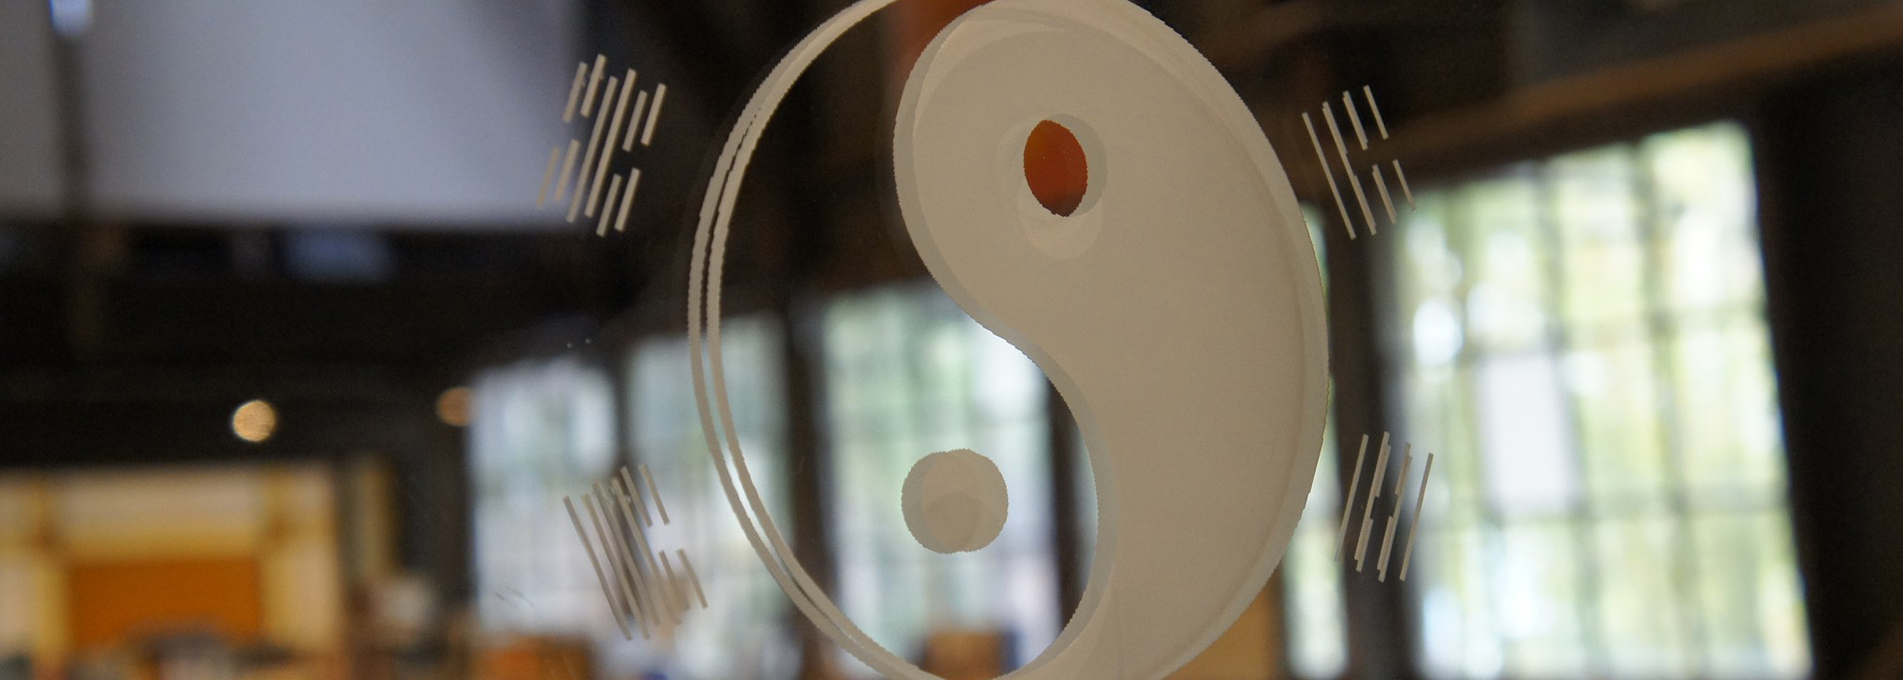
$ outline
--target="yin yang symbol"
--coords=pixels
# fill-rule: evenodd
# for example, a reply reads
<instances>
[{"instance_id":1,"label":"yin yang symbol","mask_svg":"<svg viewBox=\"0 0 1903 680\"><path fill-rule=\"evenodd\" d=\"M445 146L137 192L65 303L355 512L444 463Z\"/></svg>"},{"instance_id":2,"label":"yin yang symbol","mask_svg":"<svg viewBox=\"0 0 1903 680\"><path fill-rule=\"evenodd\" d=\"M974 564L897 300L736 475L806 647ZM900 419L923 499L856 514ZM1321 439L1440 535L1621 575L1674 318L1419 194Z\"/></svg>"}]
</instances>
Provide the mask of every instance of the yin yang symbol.
<instances>
[{"instance_id":1,"label":"yin yang symbol","mask_svg":"<svg viewBox=\"0 0 1903 680\"><path fill-rule=\"evenodd\" d=\"M1289 543L1317 465L1327 398L1326 331L1318 266L1290 182L1247 107L1207 61L1165 24L1125 0L998 0L968 12L940 31L911 70L895 124L893 169L906 231L936 281L969 315L1028 355L1053 382L1081 426L1099 499L1098 533L1090 578L1077 611L1051 646L1007 679L1155 680L1182 666L1221 635L1263 587ZM689 329L696 399L714 463L731 507L764 564L795 606L835 643L889 679L925 680L934 677L871 640L820 590L788 548L755 488L734 431L719 348L720 282L729 217L755 143L794 80L840 33L895 0L861 0L823 24L794 47L755 92L731 132L702 207L690 270ZM1025 179L1023 153L1032 130L1056 123L1077 139L1089 174L1082 198L1063 215L1044 206ZM963 511L949 524L906 508L907 521L944 537L946 551L984 548L966 537L983 512ZM987 479L974 472L943 479Z\"/></svg>"}]
</instances>

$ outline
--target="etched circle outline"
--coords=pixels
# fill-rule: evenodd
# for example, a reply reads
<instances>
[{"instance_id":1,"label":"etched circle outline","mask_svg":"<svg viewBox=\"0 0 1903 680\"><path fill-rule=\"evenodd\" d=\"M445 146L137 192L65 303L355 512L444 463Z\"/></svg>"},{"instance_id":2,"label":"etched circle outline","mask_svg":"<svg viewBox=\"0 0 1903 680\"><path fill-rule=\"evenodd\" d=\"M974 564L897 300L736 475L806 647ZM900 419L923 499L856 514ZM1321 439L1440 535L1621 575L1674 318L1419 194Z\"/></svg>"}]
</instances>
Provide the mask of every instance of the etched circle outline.
<instances>
[{"instance_id":1,"label":"etched circle outline","mask_svg":"<svg viewBox=\"0 0 1903 680\"><path fill-rule=\"evenodd\" d=\"M773 69L750 98L727 139L701 207L690 266L689 317L690 362L698 413L723 491L743 531L773 578L797 609L840 647L885 676L907 680L933 680L937 678L873 641L844 615L797 561L764 506L744 461L726 392L723 358L720 349L720 285L731 212L759 137L794 82L828 46L844 32L897 0L859 0L808 33ZM730 472L722 443L721 434L733 448L734 464ZM737 473L747 499L744 507L732 477ZM711 411L718 405L721 426L717 432ZM716 400L710 403L708 385L710 371ZM760 519L757 527L749 517L748 507ZM760 539L763 532L772 545L771 549Z\"/></svg>"},{"instance_id":2,"label":"etched circle outline","mask_svg":"<svg viewBox=\"0 0 1903 680\"><path fill-rule=\"evenodd\" d=\"M778 63L752 95L728 137L701 207L690 266L689 335L696 404L711 455L728 502L763 564L796 607L836 644L887 677L905 680L937 679L864 635L813 581L791 552L763 505L740 449L726 389L720 342L720 285L731 214L757 141L791 86L819 54L847 30L897 0L859 0L810 32ZM1038 659L1004 677L1029 678L1044 668L1039 664L1068 650L1077 622L1090 617L1093 602L1086 601L1055 642ZM728 470L721 435L733 448L733 470ZM732 478L737 474L746 497L744 505ZM1283 517L1277 524L1293 525L1294 517ZM712 411L719 409L720 427L716 428ZM713 382L713 399L709 399L709 371ZM760 524L749 517L749 506ZM1272 153L1264 142L1261 151ZM1220 79L1211 68L1209 76Z\"/></svg>"}]
</instances>

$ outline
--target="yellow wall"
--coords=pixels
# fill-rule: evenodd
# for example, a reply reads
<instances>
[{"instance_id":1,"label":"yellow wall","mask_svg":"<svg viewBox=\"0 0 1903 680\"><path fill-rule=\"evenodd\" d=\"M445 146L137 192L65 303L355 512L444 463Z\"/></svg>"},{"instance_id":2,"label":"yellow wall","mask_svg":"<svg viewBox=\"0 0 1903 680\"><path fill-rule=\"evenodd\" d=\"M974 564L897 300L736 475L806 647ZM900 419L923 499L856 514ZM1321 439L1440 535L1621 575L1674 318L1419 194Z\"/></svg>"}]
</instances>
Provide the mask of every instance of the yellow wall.
<instances>
[{"instance_id":1,"label":"yellow wall","mask_svg":"<svg viewBox=\"0 0 1903 680\"><path fill-rule=\"evenodd\" d=\"M29 649L41 658L58 659L87 646L121 640L169 621L206 620L239 637L257 637L301 651L332 652L341 644L343 602L331 477L323 466L281 468L243 467L122 470L24 474L0 477L0 653Z\"/></svg>"}]
</instances>

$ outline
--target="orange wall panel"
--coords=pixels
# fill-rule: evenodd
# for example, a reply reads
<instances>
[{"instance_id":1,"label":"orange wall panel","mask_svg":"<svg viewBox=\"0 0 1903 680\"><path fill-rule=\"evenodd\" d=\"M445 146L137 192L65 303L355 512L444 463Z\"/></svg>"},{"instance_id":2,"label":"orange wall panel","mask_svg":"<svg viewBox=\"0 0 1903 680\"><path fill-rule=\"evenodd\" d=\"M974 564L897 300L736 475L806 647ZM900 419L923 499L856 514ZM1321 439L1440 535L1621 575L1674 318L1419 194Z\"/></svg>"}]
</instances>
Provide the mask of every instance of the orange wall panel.
<instances>
[{"instance_id":1,"label":"orange wall panel","mask_svg":"<svg viewBox=\"0 0 1903 680\"><path fill-rule=\"evenodd\" d=\"M211 630L236 641L254 641L260 638L263 625L259 563L252 557L145 560L82 563L71 566L67 576L72 641L77 649L115 645L154 634Z\"/></svg>"}]
</instances>

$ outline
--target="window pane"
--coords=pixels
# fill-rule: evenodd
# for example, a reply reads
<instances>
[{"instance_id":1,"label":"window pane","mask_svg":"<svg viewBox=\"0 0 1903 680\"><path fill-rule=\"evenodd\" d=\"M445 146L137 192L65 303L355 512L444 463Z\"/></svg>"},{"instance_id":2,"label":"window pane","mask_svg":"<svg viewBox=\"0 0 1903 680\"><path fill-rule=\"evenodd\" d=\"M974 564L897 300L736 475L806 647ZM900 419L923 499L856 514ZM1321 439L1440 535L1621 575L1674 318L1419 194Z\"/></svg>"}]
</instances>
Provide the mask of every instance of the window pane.
<instances>
[{"instance_id":1,"label":"window pane","mask_svg":"<svg viewBox=\"0 0 1903 680\"><path fill-rule=\"evenodd\" d=\"M1734 317L1719 327L1682 330L1673 347L1678 377L1675 385L1681 409L1679 426L1685 458L1687 491L1697 500L1719 504L1782 494L1784 472L1776 397L1762 320L1754 317Z\"/></svg>"},{"instance_id":2,"label":"window pane","mask_svg":"<svg viewBox=\"0 0 1903 680\"><path fill-rule=\"evenodd\" d=\"M1507 642L1507 673L1514 675L1534 677L1577 671L1586 665L1579 617L1582 600L1578 587L1578 561L1568 523L1539 523L1505 528L1501 535L1497 588L1501 595L1498 604L1501 632Z\"/></svg>"},{"instance_id":3,"label":"window pane","mask_svg":"<svg viewBox=\"0 0 1903 680\"><path fill-rule=\"evenodd\" d=\"M1713 513L1696 519L1693 531L1700 574L1699 604L1703 614L1701 622L1707 640L1706 661L1713 674L1735 677L1797 676L1809 668L1809 659L1803 631L1804 620L1791 547L1789 523L1780 511L1760 511L1741 513Z\"/></svg>"},{"instance_id":4,"label":"window pane","mask_svg":"<svg viewBox=\"0 0 1903 680\"><path fill-rule=\"evenodd\" d=\"M1641 145L1647 166L1641 169L1652 179L1653 206L1666 256L1670 306L1681 312L1742 305L1756 308L1762 305L1762 276L1755 224L1755 196L1748 139L1736 126L1720 125L1653 137Z\"/></svg>"},{"instance_id":5,"label":"window pane","mask_svg":"<svg viewBox=\"0 0 1903 680\"><path fill-rule=\"evenodd\" d=\"M1592 452L1584 461L1594 506L1662 513L1668 500L1668 462L1663 449L1665 432L1657 395L1662 386L1653 376L1653 346L1641 331L1629 328L1624 336L1590 344L1579 344L1565 354L1564 369L1568 390L1578 413L1581 450Z\"/></svg>"},{"instance_id":6,"label":"window pane","mask_svg":"<svg viewBox=\"0 0 1903 680\"><path fill-rule=\"evenodd\" d=\"M1481 181L1459 191L1457 224L1451 236L1462 255L1468 275L1467 306L1472 333L1491 351L1525 350L1539 346L1545 338L1549 314L1547 307L1549 254L1542 246L1538 187L1530 173L1523 170L1502 177Z\"/></svg>"},{"instance_id":7,"label":"window pane","mask_svg":"<svg viewBox=\"0 0 1903 680\"><path fill-rule=\"evenodd\" d=\"M1658 390L1662 387L1653 374L1653 346L1641 330L1629 329L1623 336L1596 343L1575 345L1565 356L1564 370L1569 393L1577 412L1581 450L1592 452L1584 461L1595 506L1662 512L1668 497L1668 464L1663 447L1665 431L1660 420Z\"/></svg>"},{"instance_id":8,"label":"window pane","mask_svg":"<svg viewBox=\"0 0 1903 680\"><path fill-rule=\"evenodd\" d=\"M1463 263L1454 251L1448 224L1452 212L1451 197L1444 193L1425 193L1416 198L1418 209L1409 214L1407 229L1396 237L1404 239L1405 255L1400 266L1407 283L1399 293L1409 308L1420 305L1427 298L1457 296L1464 279Z\"/></svg>"},{"instance_id":9,"label":"window pane","mask_svg":"<svg viewBox=\"0 0 1903 680\"><path fill-rule=\"evenodd\" d=\"M1634 678L1687 677L1696 669L1688 616L1678 574L1683 572L1674 548L1679 530L1668 517L1651 515L1606 521L1598 525L1596 532L1597 579L1618 586L1604 589L1598 603L1602 640L1611 653L1607 655L1607 669L1612 676Z\"/></svg>"},{"instance_id":10,"label":"window pane","mask_svg":"<svg viewBox=\"0 0 1903 680\"><path fill-rule=\"evenodd\" d=\"M1590 337L1605 326L1635 322L1644 311L1643 270L1645 255L1634 189L1634 172L1628 154L1617 148L1571 154L1555 159L1546 165L1553 205L1552 217L1558 228L1563 263L1566 321L1578 332Z\"/></svg>"},{"instance_id":11,"label":"window pane","mask_svg":"<svg viewBox=\"0 0 1903 680\"><path fill-rule=\"evenodd\" d=\"M1396 343L1408 439L1440 450L1413 582L1420 598L1423 670L1436 677L1797 677L1809 669L1801 597L1793 563L1775 379L1769 359L1747 140L1737 125L1717 124L1507 168L1495 176L1418 194L1420 208L1403 227L1393 325L1407 341Z\"/></svg>"},{"instance_id":12,"label":"window pane","mask_svg":"<svg viewBox=\"0 0 1903 680\"><path fill-rule=\"evenodd\" d=\"M1568 511L1578 502L1580 489L1568 439L1570 428L1560 392L1557 371L1549 357L1541 355L1507 355L1482 361L1478 371L1481 422L1488 497L1494 506L1510 514L1553 514Z\"/></svg>"},{"instance_id":13,"label":"window pane","mask_svg":"<svg viewBox=\"0 0 1903 680\"><path fill-rule=\"evenodd\" d=\"M1497 622L1490 575L1495 563L1489 556L1487 542L1494 534L1493 530L1450 522L1437 526L1423 526L1415 549L1419 563L1410 566L1410 581L1415 587L1421 601L1424 670L1435 677L1495 677L1504 665L1504 638ZM1437 514L1436 493L1430 492L1424 524Z\"/></svg>"},{"instance_id":14,"label":"window pane","mask_svg":"<svg viewBox=\"0 0 1903 680\"><path fill-rule=\"evenodd\" d=\"M1475 418L1471 371L1463 367L1418 368L1405 378L1408 392L1409 439L1435 443L1439 451L1474 451L1479 445L1473 434ZM1487 504L1481 494L1483 470L1480 459L1472 456L1441 456L1436 459L1436 471L1429 478L1430 502L1446 504L1431 516L1461 523L1479 522Z\"/></svg>"}]
</instances>

